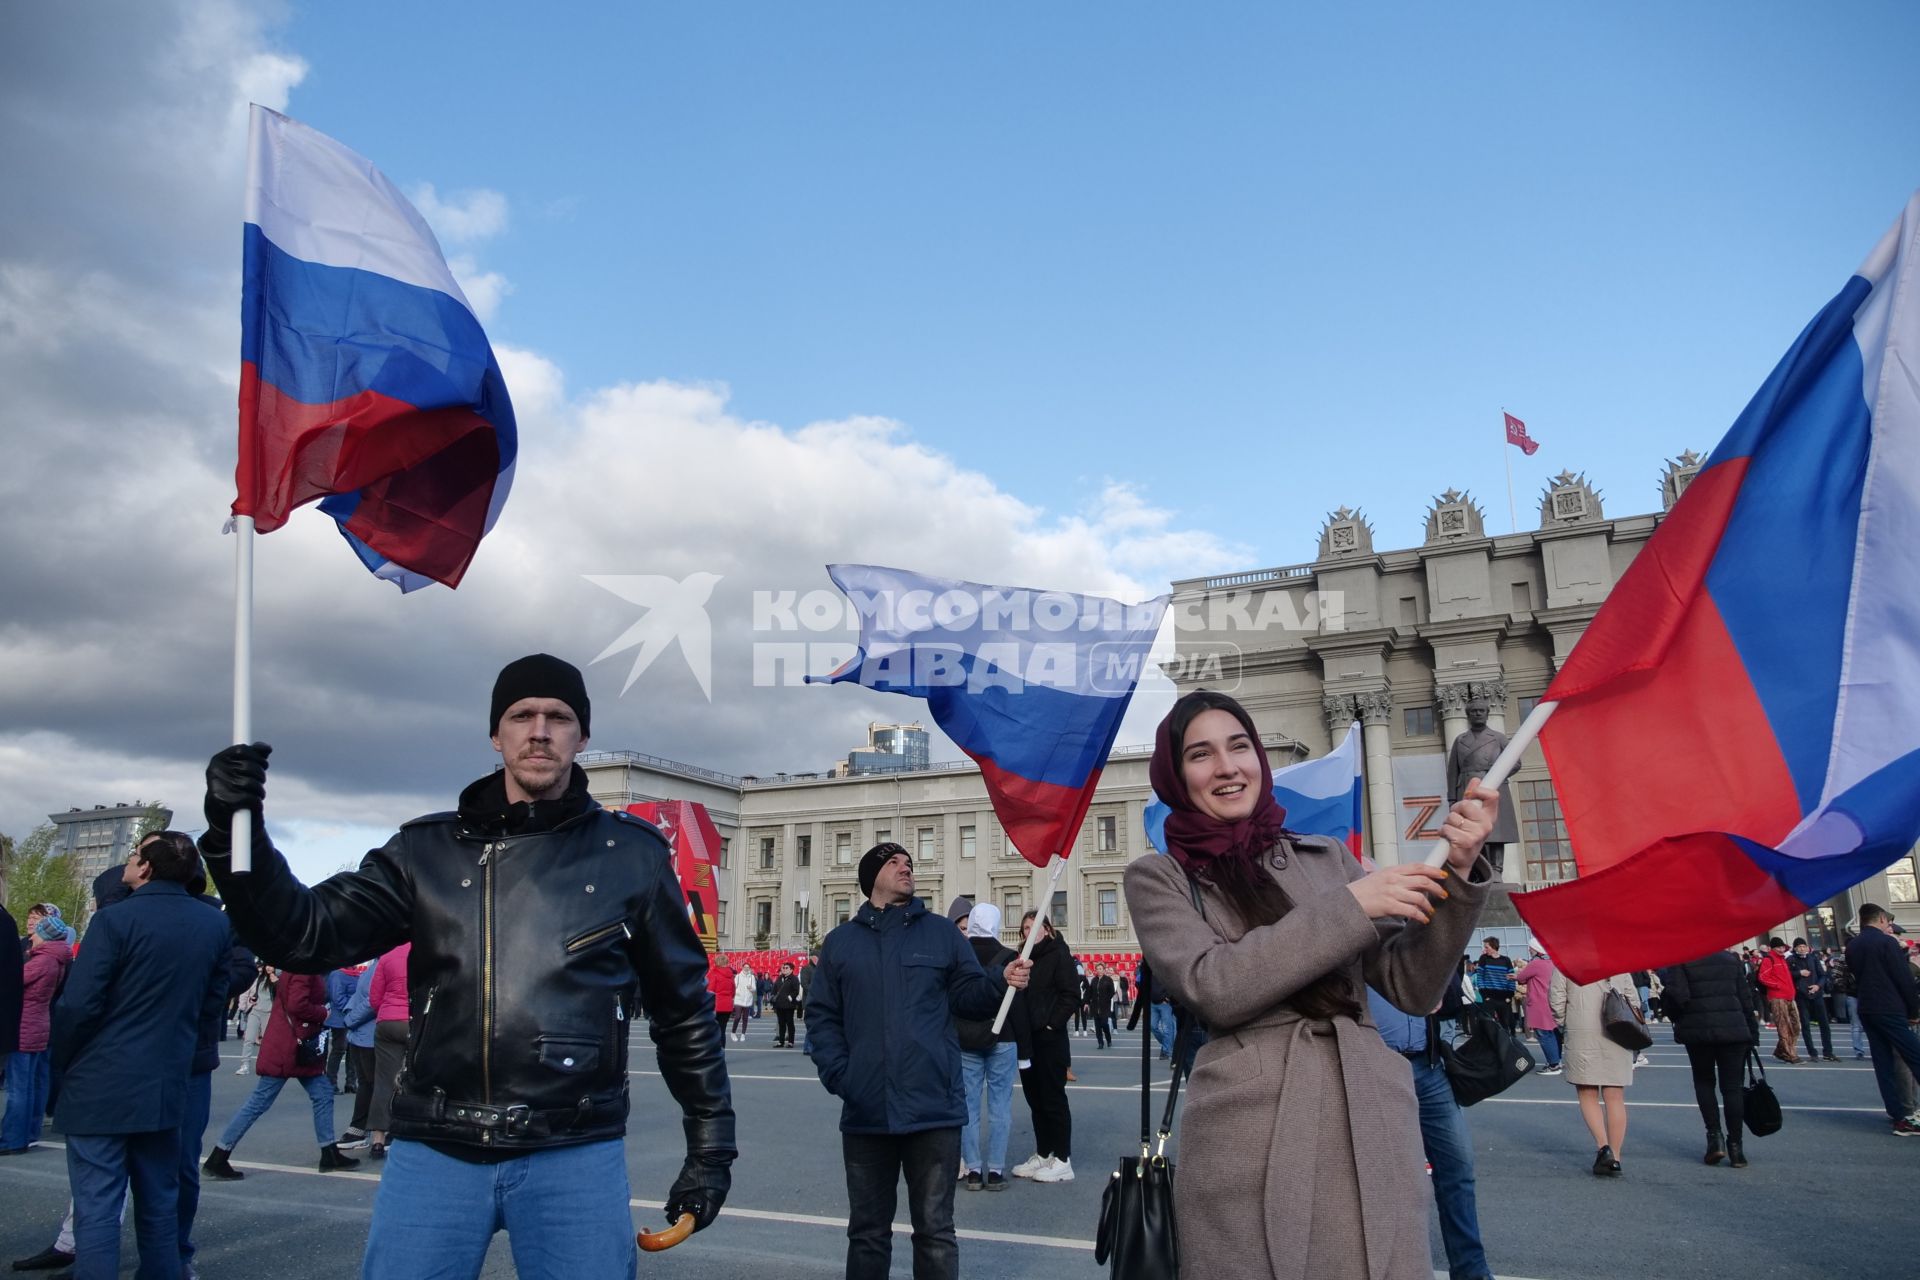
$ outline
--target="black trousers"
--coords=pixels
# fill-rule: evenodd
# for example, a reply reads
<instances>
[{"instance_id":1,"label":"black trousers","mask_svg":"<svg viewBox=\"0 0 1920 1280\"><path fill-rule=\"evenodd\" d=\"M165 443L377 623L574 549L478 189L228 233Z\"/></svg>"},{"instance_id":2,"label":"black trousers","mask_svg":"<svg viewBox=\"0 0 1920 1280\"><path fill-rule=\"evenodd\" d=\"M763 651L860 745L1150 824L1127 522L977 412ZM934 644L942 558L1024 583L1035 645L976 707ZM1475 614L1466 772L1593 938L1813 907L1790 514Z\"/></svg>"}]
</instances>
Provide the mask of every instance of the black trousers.
<instances>
[{"instance_id":1,"label":"black trousers","mask_svg":"<svg viewBox=\"0 0 1920 1280\"><path fill-rule=\"evenodd\" d=\"M1821 1056L1833 1058L1831 1024L1824 996L1820 994L1809 996L1796 996L1802 1027L1802 1033L1808 1056L1812 1056L1813 1034L1813 1024L1817 1021L1820 1028L1822 1045Z\"/></svg>"},{"instance_id":2,"label":"black trousers","mask_svg":"<svg viewBox=\"0 0 1920 1280\"><path fill-rule=\"evenodd\" d=\"M1037 1154L1067 1160L1071 1158L1072 1119L1066 1089L1066 1073L1071 1058L1067 1030L1062 1027L1054 1030L1035 1029L1030 1068L1020 1072L1023 1093L1031 1111Z\"/></svg>"},{"instance_id":3,"label":"black trousers","mask_svg":"<svg viewBox=\"0 0 1920 1280\"><path fill-rule=\"evenodd\" d=\"M356 1092L359 1077L357 1067L350 1053L345 1028L331 1028L329 1036L329 1043L325 1072L336 1093L341 1092L341 1072L343 1064L345 1071L345 1089Z\"/></svg>"},{"instance_id":4,"label":"black trousers","mask_svg":"<svg viewBox=\"0 0 1920 1280\"><path fill-rule=\"evenodd\" d=\"M1502 1027L1512 1034L1516 1032L1514 1015L1513 992L1486 992L1482 994L1483 1002L1493 1014Z\"/></svg>"},{"instance_id":5,"label":"black trousers","mask_svg":"<svg viewBox=\"0 0 1920 1280\"><path fill-rule=\"evenodd\" d=\"M377 1076L375 1048L349 1045L349 1056L353 1072L357 1074L358 1086L356 1090L349 1129L356 1133L365 1134L375 1089Z\"/></svg>"},{"instance_id":6,"label":"black trousers","mask_svg":"<svg viewBox=\"0 0 1920 1280\"><path fill-rule=\"evenodd\" d=\"M1742 1136L1744 1078L1743 1067L1752 1044L1685 1045L1691 1070L1696 1098L1704 1123L1710 1129L1720 1130L1722 1111L1725 1119L1724 1132L1728 1138L1738 1139Z\"/></svg>"},{"instance_id":7,"label":"black trousers","mask_svg":"<svg viewBox=\"0 0 1920 1280\"><path fill-rule=\"evenodd\" d=\"M777 1025L776 1043L791 1046L795 1043L795 1010L790 1007L774 1009Z\"/></svg>"},{"instance_id":8,"label":"black trousers","mask_svg":"<svg viewBox=\"0 0 1920 1280\"><path fill-rule=\"evenodd\" d=\"M841 1135L850 1208L846 1280L886 1280L890 1270L894 1215L900 1178L906 1176L915 1280L957 1280L959 1269L953 1210L961 1130L945 1128L900 1135L845 1134Z\"/></svg>"},{"instance_id":9,"label":"black trousers","mask_svg":"<svg viewBox=\"0 0 1920 1280\"><path fill-rule=\"evenodd\" d=\"M1112 1042L1112 1014L1110 1009L1103 1009L1096 1006L1093 1012L1098 1047L1109 1047Z\"/></svg>"}]
</instances>

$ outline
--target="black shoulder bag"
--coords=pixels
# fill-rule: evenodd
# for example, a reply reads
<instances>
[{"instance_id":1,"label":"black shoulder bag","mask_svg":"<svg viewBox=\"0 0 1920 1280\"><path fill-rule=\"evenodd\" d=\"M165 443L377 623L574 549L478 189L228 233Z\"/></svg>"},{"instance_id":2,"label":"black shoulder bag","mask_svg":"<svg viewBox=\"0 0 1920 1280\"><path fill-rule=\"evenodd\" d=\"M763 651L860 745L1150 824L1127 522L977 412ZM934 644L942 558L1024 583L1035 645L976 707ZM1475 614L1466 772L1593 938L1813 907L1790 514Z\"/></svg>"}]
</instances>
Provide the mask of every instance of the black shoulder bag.
<instances>
[{"instance_id":1,"label":"black shoulder bag","mask_svg":"<svg viewBox=\"0 0 1920 1280\"><path fill-rule=\"evenodd\" d=\"M1442 1039L1436 1047L1456 1101L1462 1107L1468 1107L1504 1091L1536 1068L1537 1062L1521 1040L1507 1031L1484 1004L1467 1005L1465 1020L1472 1025L1465 1039L1454 1043Z\"/></svg>"},{"instance_id":2,"label":"black shoulder bag","mask_svg":"<svg viewBox=\"0 0 1920 1280\"><path fill-rule=\"evenodd\" d=\"M1122 1158L1103 1195L1094 1255L1096 1264L1108 1266L1112 1280L1161 1280L1178 1274L1178 1249L1173 1196L1174 1165L1163 1154L1171 1133L1179 1091L1185 1071L1183 1055L1175 1054L1168 1096L1156 1138L1151 1125L1152 1035L1143 1027L1141 1043L1141 1154ZM1152 975L1143 965L1139 986L1139 1007L1150 1007Z\"/></svg>"},{"instance_id":3,"label":"black shoulder bag","mask_svg":"<svg viewBox=\"0 0 1920 1280\"><path fill-rule=\"evenodd\" d=\"M1782 1108L1766 1077L1757 1048L1750 1051L1747 1063L1747 1082L1743 1091L1743 1125L1754 1137L1767 1136L1779 1131L1783 1123Z\"/></svg>"}]
</instances>

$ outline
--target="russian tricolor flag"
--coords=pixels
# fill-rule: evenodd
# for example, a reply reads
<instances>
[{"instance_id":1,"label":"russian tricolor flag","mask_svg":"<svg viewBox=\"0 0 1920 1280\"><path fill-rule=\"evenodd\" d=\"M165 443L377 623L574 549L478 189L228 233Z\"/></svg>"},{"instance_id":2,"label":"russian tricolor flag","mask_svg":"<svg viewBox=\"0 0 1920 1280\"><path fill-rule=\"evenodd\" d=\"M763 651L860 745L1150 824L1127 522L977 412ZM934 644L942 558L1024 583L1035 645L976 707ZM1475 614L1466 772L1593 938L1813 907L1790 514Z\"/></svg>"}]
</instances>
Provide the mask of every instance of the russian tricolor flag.
<instances>
[{"instance_id":1,"label":"russian tricolor flag","mask_svg":"<svg viewBox=\"0 0 1920 1280\"><path fill-rule=\"evenodd\" d=\"M1274 770L1272 794L1285 813L1284 826L1297 834L1330 837L1343 843L1358 860L1362 855L1364 799L1362 765L1361 726L1355 721L1337 748L1321 757ZM1144 809L1143 821L1148 841L1157 852L1166 852L1165 825L1171 809L1157 798Z\"/></svg>"},{"instance_id":2,"label":"russian tricolor flag","mask_svg":"<svg viewBox=\"0 0 1920 1280\"><path fill-rule=\"evenodd\" d=\"M829 565L831 578L853 601L861 623L858 653L823 682L847 681L925 699L935 723L980 767L996 815L1021 855L1039 867L1070 851L1167 607L1166 595L1134 606L1103 597L978 584L865 565Z\"/></svg>"},{"instance_id":3,"label":"russian tricolor flag","mask_svg":"<svg viewBox=\"0 0 1920 1280\"><path fill-rule=\"evenodd\" d=\"M1920 308L1920 193L1867 261L1802 333L1621 580L1543 698L1559 704L1541 735L1581 874L1575 882L1515 897L1516 905L1568 975L1579 981L1690 959L1770 928L1841 892L1910 850L1920 835Z\"/></svg>"},{"instance_id":4,"label":"russian tricolor flag","mask_svg":"<svg viewBox=\"0 0 1920 1280\"><path fill-rule=\"evenodd\" d=\"M370 570L409 591L432 580L456 586L509 492L517 444L514 413L491 345L422 216L368 160L298 122L255 104L251 114L244 254L242 364L236 516L252 516L260 533L278 529L296 507L317 499Z\"/></svg>"}]
</instances>

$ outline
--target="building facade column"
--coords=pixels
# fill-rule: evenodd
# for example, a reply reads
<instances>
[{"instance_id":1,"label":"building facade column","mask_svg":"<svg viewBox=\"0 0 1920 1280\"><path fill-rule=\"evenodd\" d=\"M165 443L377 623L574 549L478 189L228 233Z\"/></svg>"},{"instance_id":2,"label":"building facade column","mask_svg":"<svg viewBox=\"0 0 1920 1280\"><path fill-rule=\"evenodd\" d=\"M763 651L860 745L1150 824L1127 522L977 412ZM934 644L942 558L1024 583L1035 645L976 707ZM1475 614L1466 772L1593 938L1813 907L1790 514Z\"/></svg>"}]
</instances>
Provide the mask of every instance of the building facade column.
<instances>
[{"instance_id":1,"label":"building facade column","mask_svg":"<svg viewBox=\"0 0 1920 1280\"><path fill-rule=\"evenodd\" d=\"M1400 863L1398 825L1392 769L1391 727L1394 705L1390 691L1384 689L1358 695L1355 700L1364 724L1363 731L1369 834L1375 863L1383 868Z\"/></svg>"},{"instance_id":2,"label":"building facade column","mask_svg":"<svg viewBox=\"0 0 1920 1280\"><path fill-rule=\"evenodd\" d=\"M1464 682L1452 683L1435 683L1434 702L1441 719L1441 741L1449 751L1454 740L1468 728L1465 712L1465 707L1470 691L1470 685Z\"/></svg>"},{"instance_id":3,"label":"building facade column","mask_svg":"<svg viewBox=\"0 0 1920 1280\"><path fill-rule=\"evenodd\" d=\"M1329 750L1337 749L1347 734L1350 726L1358 716L1355 696L1350 694L1330 694L1323 695L1322 703L1329 730Z\"/></svg>"}]
</instances>

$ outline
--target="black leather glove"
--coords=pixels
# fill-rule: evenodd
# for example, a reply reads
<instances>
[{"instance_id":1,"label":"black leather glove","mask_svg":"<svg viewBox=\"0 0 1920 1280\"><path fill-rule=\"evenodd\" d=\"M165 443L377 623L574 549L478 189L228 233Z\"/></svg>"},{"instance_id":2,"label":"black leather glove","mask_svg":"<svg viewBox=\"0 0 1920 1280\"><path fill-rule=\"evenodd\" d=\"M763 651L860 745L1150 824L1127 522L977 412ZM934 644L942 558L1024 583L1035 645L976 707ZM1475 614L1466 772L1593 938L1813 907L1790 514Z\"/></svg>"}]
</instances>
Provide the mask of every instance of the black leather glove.
<instances>
[{"instance_id":1,"label":"black leather glove","mask_svg":"<svg viewBox=\"0 0 1920 1280\"><path fill-rule=\"evenodd\" d=\"M268 744L257 742L252 744L231 746L212 757L206 771L207 785L203 808L210 830L230 832L233 813L245 809L259 813L263 804L266 774L271 748Z\"/></svg>"},{"instance_id":2,"label":"black leather glove","mask_svg":"<svg viewBox=\"0 0 1920 1280\"><path fill-rule=\"evenodd\" d=\"M698 1152L689 1154L666 1199L665 1212L669 1224L676 1221L682 1213L691 1213L695 1219L695 1231L703 1230L715 1220L723 1205L731 1185L731 1157Z\"/></svg>"}]
</instances>

